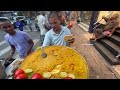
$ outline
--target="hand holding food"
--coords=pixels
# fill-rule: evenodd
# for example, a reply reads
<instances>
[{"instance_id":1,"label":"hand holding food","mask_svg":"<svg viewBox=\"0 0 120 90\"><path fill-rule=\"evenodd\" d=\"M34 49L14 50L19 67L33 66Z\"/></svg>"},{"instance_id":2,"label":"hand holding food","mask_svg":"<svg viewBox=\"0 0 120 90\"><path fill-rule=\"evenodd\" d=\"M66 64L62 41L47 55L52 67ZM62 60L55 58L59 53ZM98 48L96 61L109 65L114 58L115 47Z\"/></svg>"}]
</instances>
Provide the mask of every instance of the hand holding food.
<instances>
[{"instance_id":1,"label":"hand holding food","mask_svg":"<svg viewBox=\"0 0 120 90\"><path fill-rule=\"evenodd\" d=\"M66 42L73 43L75 38L74 39L74 35L66 35L64 38L64 39Z\"/></svg>"}]
</instances>

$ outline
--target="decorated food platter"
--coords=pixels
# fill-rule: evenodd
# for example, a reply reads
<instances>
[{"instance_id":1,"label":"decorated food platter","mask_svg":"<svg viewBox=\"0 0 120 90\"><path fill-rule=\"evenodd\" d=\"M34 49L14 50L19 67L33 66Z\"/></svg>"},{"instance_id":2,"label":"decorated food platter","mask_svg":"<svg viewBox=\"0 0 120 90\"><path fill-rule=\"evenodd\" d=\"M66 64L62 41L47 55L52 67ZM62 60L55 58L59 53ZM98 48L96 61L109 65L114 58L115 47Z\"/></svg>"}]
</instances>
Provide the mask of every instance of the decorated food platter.
<instances>
[{"instance_id":1,"label":"decorated food platter","mask_svg":"<svg viewBox=\"0 0 120 90\"><path fill-rule=\"evenodd\" d=\"M82 55L81 55L75 50L69 47L63 46L49 46L45 47L44 51L47 55L46 59L41 57L42 52L40 48L38 49L27 57L26 57L22 63L19 67L19 69L21 69L25 71L27 68L28 72L30 68L32 72L32 75L36 73L38 73L43 77L41 78L48 79L62 79L66 78L79 79L88 79L89 77L89 71L87 63L83 57Z\"/></svg>"},{"instance_id":2,"label":"decorated food platter","mask_svg":"<svg viewBox=\"0 0 120 90\"><path fill-rule=\"evenodd\" d=\"M40 48L38 48L35 52L31 53L28 57L25 58L21 64L18 69L22 70L27 73L28 77L25 78L31 78L36 74L40 74L37 76L41 76L37 79L71 79L69 78L74 79L88 79L89 77L89 71L88 66L86 61L83 57L82 55L81 55L75 50L69 47L63 46L49 46L45 47L44 51L47 55L46 59L41 57L42 52Z\"/></svg>"}]
</instances>

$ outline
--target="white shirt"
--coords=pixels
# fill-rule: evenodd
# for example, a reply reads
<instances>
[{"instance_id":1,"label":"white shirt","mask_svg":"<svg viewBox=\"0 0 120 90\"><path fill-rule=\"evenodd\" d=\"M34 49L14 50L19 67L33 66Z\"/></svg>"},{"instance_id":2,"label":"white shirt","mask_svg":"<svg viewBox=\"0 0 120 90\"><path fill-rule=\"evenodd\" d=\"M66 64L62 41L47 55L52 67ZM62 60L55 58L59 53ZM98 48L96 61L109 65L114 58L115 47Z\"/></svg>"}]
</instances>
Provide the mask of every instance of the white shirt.
<instances>
[{"instance_id":1,"label":"white shirt","mask_svg":"<svg viewBox=\"0 0 120 90\"><path fill-rule=\"evenodd\" d=\"M69 35L71 35L70 31L67 27L63 26L61 26L61 30L60 34L56 34L53 30L54 29L52 29L46 33L44 41L42 47L48 46L51 45L59 45L68 46L69 45L66 41L65 43L64 36Z\"/></svg>"},{"instance_id":2,"label":"white shirt","mask_svg":"<svg viewBox=\"0 0 120 90\"><path fill-rule=\"evenodd\" d=\"M46 19L43 15L39 15L38 18L38 25L40 29L40 33L41 35L45 35L47 31L44 27L44 26Z\"/></svg>"}]
</instances>

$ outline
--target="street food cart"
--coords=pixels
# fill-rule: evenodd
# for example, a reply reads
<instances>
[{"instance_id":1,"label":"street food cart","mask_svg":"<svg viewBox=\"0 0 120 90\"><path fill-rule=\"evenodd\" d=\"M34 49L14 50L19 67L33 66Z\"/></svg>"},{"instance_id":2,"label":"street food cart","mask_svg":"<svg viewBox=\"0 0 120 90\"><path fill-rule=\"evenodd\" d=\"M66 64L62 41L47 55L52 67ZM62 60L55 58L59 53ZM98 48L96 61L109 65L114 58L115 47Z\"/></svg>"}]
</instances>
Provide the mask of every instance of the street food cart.
<instances>
[{"instance_id":1,"label":"street food cart","mask_svg":"<svg viewBox=\"0 0 120 90\"><path fill-rule=\"evenodd\" d=\"M69 47L63 46L48 46L44 48L44 51L47 55L46 59L41 57L42 52L41 48L39 48L34 52L32 53L24 59L17 59L10 65L6 68L7 75L11 75L15 73L15 70L12 69L15 67L17 67L17 69L20 69L24 71L28 70L27 73L27 75L30 77L27 79L31 79L31 76L37 73L39 73L43 78L44 79L64 79L68 77L70 77L72 79L88 79L89 77L89 71L87 63L83 57L82 55L81 55L75 50ZM30 75L28 74L30 73ZM30 69L30 72L29 71Z\"/></svg>"}]
</instances>

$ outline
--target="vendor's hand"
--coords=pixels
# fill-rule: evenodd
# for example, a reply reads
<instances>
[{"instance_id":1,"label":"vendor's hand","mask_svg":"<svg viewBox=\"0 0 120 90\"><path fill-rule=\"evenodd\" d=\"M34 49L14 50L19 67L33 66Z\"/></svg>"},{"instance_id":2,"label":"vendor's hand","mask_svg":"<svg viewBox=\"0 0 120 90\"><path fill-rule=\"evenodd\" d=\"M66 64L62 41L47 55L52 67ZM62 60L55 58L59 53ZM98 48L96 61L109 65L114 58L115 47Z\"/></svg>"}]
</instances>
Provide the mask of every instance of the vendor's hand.
<instances>
[{"instance_id":1,"label":"vendor's hand","mask_svg":"<svg viewBox=\"0 0 120 90\"><path fill-rule=\"evenodd\" d=\"M69 43L74 43L75 38L72 39L67 41Z\"/></svg>"}]
</instances>

